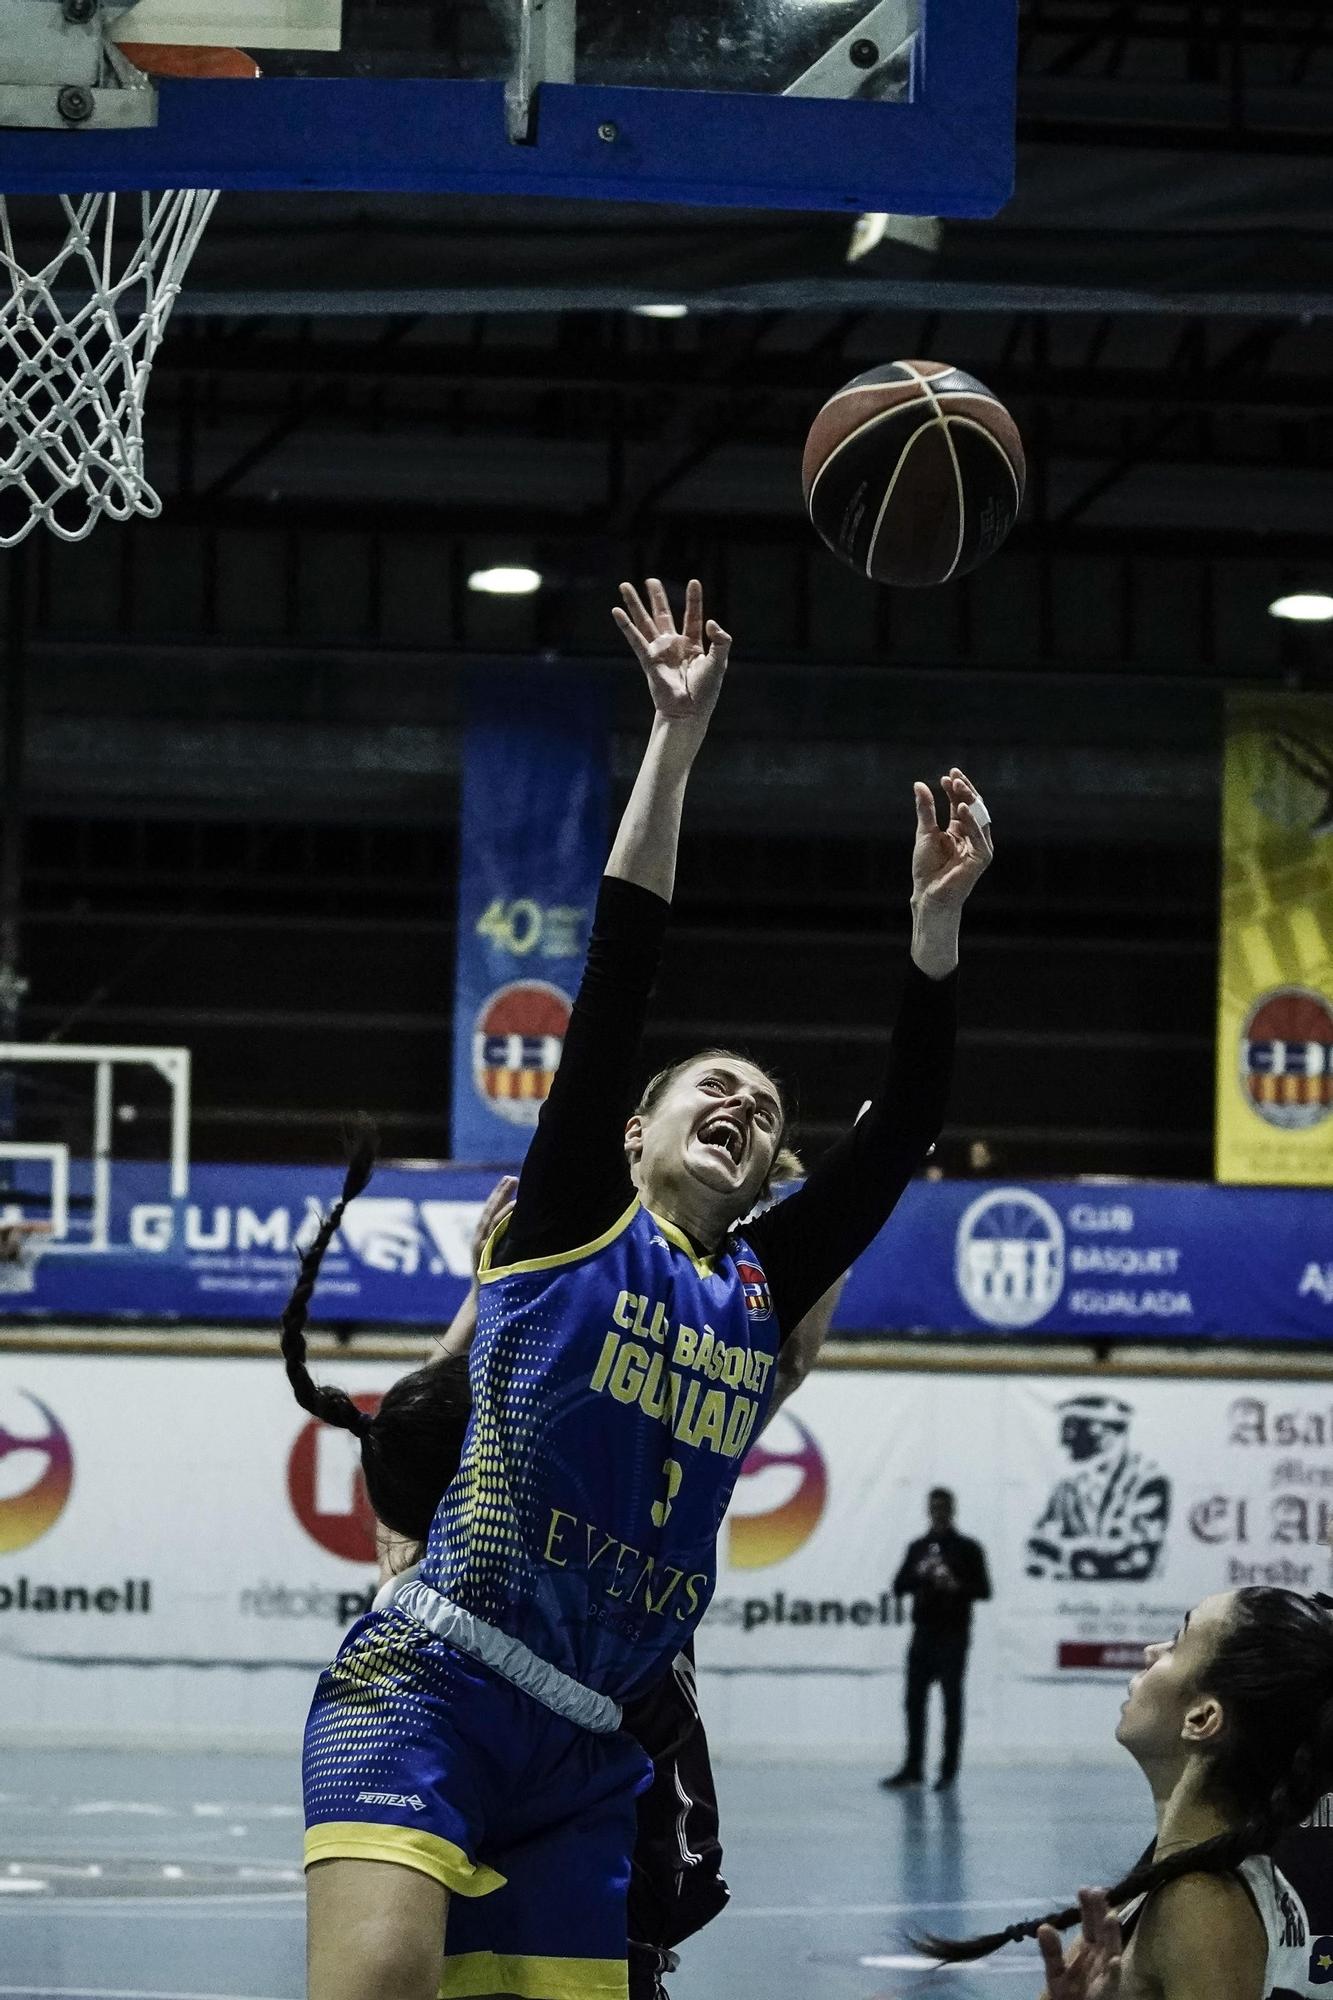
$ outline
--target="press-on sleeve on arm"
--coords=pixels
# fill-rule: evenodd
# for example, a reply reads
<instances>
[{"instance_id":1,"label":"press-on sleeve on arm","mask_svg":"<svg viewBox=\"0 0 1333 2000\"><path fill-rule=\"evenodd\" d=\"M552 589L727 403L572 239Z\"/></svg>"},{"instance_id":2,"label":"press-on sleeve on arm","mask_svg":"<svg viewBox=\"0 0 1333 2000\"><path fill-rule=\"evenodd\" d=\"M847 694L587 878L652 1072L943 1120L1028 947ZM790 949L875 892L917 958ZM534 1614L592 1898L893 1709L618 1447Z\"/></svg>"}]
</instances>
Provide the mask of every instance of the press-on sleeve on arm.
<instances>
[{"instance_id":1,"label":"press-on sleeve on arm","mask_svg":"<svg viewBox=\"0 0 1333 2000\"><path fill-rule=\"evenodd\" d=\"M602 878L587 957L558 1068L521 1171L513 1216L500 1244L497 1260L501 1265L575 1249L604 1233L627 1209L634 1192L623 1150L624 1126L636 1100L641 1042L669 916L669 904L652 892L616 877Z\"/></svg>"},{"instance_id":2,"label":"press-on sleeve on arm","mask_svg":"<svg viewBox=\"0 0 1333 2000\"><path fill-rule=\"evenodd\" d=\"M940 981L929 979L909 962L884 1077L863 1117L823 1156L800 1190L758 1219L746 1232L761 1257L783 1334L790 1332L831 1283L865 1251L888 1218L943 1127L952 1078L956 1029L957 972Z\"/></svg>"}]
</instances>

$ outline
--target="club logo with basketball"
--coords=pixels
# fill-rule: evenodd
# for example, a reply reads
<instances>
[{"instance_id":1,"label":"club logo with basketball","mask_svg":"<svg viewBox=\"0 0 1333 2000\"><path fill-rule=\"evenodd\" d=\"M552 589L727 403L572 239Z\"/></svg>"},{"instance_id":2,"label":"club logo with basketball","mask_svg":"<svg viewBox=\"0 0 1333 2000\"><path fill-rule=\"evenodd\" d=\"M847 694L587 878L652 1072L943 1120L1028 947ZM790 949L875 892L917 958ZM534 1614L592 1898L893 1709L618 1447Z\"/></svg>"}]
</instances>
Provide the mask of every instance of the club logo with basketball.
<instances>
[{"instance_id":1,"label":"club logo with basketball","mask_svg":"<svg viewBox=\"0 0 1333 2000\"><path fill-rule=\"evenodd\" d=\"M728 1534L728 1561L735 1570L770 1567L787 1559L810 1539L822 1518L828 1494L828 1472L825 1459L811 1431L788 1411L783 1411L745 1459L729 1519ZM782 1439L793 1440L785 1450Z\"/></svg>"},{"instance_id":2,"label":"club logo with basketball","mask_svg":"<svg viewBox=\"0 0 1333 2000\"><path fill-rule=\"evenodd\" d=\"M960 1218L955 1241L955 1278L959 1294L973 1314L986 1325L1005 1331L1034 1325L1050 1313L1061 1297L1065 1272L1065 1239L1063 1222L1049 1202L1026 1188L1006 1187L991 1190L971 1203Z\"/></svg>"},{"instance_id":3,"label":"club logo with basketball","mask_svg":"<svg viewBox=\"0 0 1333 2000\"><path fill-rule=\"evenodd\" d=\"M18 1390L0 1400L0 1554L24 1549L44 1536L62 1515L73 1484L73 1452L68 1436L54 1413L34 1395Z\"/></svg>"},{"instance_id":4,"label":"club logo with basketball","mask_svg":"<svg viewBox=\"0 0 1333 2000\"><path fill-rule=\"evenodd\" d=\"M542 981L522 981L508 984L491 994L477 1014L473 1037L473 1074L476 1091L495 1113L515 1125L534 1127L553 1080L570 1020L572 1002L561 989Z\"/></svg>"},{"instance_id":5,"label":"club logo with basketball","mask_svg":"<svg viewBox=\"0 0 1333 2000\"><path fill-rule=\"evenodd\" d=\"M304 1530L326 1551L347 1561L370 1566L376 1562L376 1523L363 1478L357 1441L345 1430L331 1428L312 1419L298 1434L288 1459L287 1488L291 1507ZM378 1393L357 1393L352 1399L359 1410L374 1415L382 1399Z\"/></svg>"},{"instance_id":6,"label":"club logo with basketball","mask_svg":"<svg viewBox=\"0 0 1333 2000\"><path fill-rule=\"evenodd\" d=\"M1333 1107L1333 1007L1322 994L1298 986L1270 990L1258 999L1243 1027L1240 1042L1240 1080L1249 1105L1266 1124L1287 1131L1307 1130L1321 1124Z\"/></svg>"}]
</instances>

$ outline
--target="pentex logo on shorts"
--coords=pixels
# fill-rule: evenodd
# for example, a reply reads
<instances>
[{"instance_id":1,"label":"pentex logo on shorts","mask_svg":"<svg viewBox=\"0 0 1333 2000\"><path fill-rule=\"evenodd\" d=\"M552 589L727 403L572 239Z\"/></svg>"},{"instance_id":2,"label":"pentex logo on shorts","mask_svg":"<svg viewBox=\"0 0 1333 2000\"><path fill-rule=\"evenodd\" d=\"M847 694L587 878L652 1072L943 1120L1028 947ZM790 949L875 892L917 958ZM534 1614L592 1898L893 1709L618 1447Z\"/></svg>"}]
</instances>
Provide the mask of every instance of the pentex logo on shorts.
<instances>
[{"instance_id":1,"label":"pentex logo on shorts","mask_svg":"<svg viewBox=\"0 0 1333 2000\"><path fill-rule=\"evenodd\" d=\"M736 1267L742 1285L747 1313L752 1320L763 1321L772 1316L771 1298L765 1273L762 1268L753 1262L745 1259L738 1259Z\"/></svg>"},{"instance_id":2,"label":"pentex logo on shorts","mask_svg":"<svg viewBox=\"0 0 1333 2000\"><path fill-rule=\"evenodd\" d=\"M364 1791L356 1795L356 1803L383 1806L401 1809L410 1809L417 1812L425 1811L425 1803L417 1794L407 1795L394 1794L387 1792Z\"/></svg>"},{"instance_id":3,"label":"pentex logo on shorts","mask_svg":"<svg viewBox=\"0 0 1333 2000\"><path fill-rule=\"evenodd\" d=\"M512 1124L535 1127L542 1103L549 1093L561 1055L572 1009L569 997L557 987L541 980L510 983L491 994L479 1010L473 1029L473 1078L477 1093L493 1112Z\"/></svg>"}]
</instances>

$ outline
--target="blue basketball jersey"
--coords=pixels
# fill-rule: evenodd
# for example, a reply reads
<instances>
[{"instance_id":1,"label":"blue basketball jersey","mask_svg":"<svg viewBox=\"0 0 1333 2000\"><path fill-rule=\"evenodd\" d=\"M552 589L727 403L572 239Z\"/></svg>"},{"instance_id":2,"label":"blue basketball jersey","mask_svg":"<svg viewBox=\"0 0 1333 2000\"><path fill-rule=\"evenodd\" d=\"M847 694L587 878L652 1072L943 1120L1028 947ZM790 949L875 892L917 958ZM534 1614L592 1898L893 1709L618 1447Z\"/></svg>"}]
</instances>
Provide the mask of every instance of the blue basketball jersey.
<instances>
[{"instance_id":1,"label":"blue basketball jersey","mask_svg":"<svg viewBox=\"0 0 1333 2000\"><path fill-rule=\"evenodd\" d=\"M434 1517L421 1580L582 1684L621 1702L661 1675L699 1622L716 1586L716 1536L745 1456L768 1407L781 1337L758 1256L734 1233L715 1259L699 1259L682 1233L636 1202L603 1237L570 1253L494 1267L495 1237L482 1259L478 1325L469 1361L474 1405L460 1468Z\"/></svg>"}]
</instances>

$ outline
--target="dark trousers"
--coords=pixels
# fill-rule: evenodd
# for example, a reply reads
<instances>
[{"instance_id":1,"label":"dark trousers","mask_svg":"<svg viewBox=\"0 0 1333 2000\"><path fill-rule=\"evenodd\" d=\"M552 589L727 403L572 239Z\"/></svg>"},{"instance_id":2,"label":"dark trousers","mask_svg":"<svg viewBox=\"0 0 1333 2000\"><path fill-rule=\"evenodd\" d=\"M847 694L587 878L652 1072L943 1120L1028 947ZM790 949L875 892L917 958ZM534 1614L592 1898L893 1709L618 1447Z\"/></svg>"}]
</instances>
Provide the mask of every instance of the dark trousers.
<instances>
[{"instance_id":1,"label":"dark trousers","mask_svg":"<svg viewBox=\"0 0 1333 2000\"><path fill-rule=\"evenodd\" d=\"M636 1842L632 1856L627 1915L630 2000L666 2000L662 1977L676 1967L675 1946L711 1921L725 1907L730 1893L721 1872L718 1810L706 1737L698 1712L692 1643L661 1684L625 1708L625 1726L654 1760L654 1781L638 1798Z\"/></svg>"},{"instance_id":2,"label":"dark trousers","mask_svg":"<svg viewBox=\"0 0 1333 2000\"><path fill-rule=\"evenodd\" d=\"M958 1769L963 1729L963 1685L970 1635L933 1632L915 1627L907 1655L906 1694L907 1745L905 1768L918 1774L923 1770L926 1741L928 1693L932 1683L940 1684L944 1710L944 1738L940 1774L952 1777Z\"/></svg>"}]
</instances>

